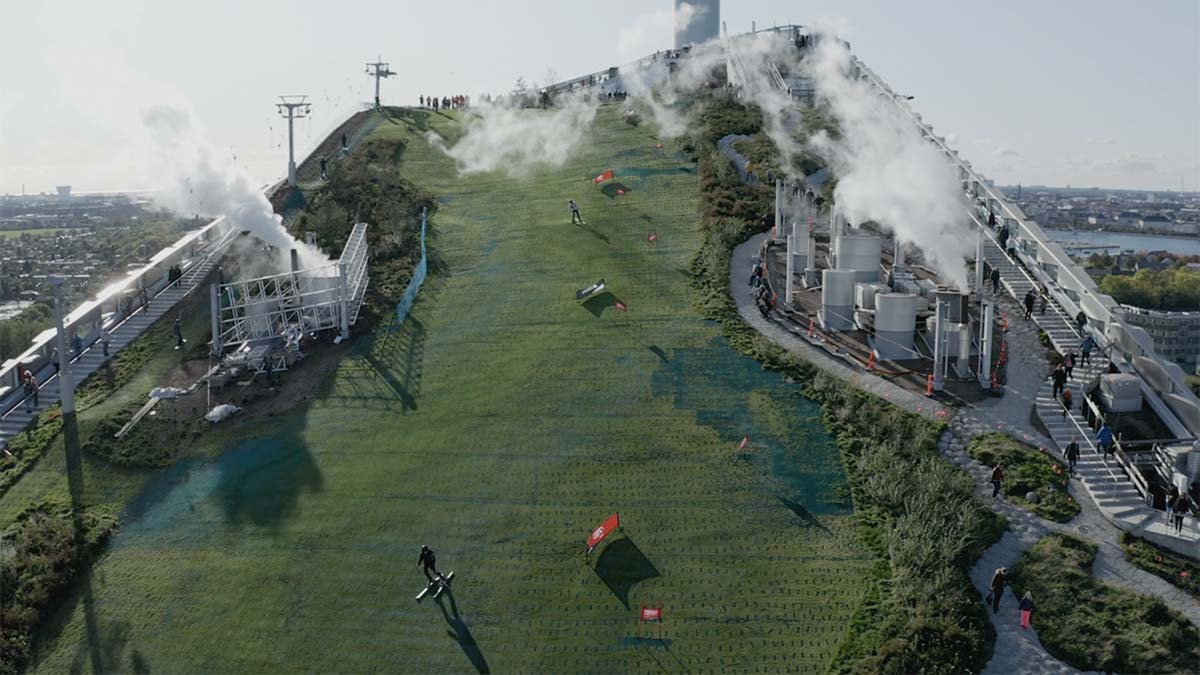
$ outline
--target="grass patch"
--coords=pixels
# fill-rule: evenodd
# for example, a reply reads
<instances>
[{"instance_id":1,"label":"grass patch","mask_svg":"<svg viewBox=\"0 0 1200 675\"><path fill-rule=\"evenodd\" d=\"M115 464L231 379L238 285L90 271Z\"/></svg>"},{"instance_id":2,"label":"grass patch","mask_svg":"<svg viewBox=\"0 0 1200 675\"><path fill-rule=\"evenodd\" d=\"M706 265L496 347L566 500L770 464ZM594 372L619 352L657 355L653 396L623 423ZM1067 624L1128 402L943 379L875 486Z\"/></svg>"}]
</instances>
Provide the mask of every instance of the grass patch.
<instances>
[{"instance_id":1,"label":"grass patch","mask_svg":"<svg viewBox=\"0 0 1200 675\"><path fill-rule=\"evenodd\" d=\"M994 467L998 462L1004 465L1004 478L1001 485L1002 493L1015 503L1041 517L1054 522L1066 523L1080 513L1080 507L1067 491L1068 474L1066 464L1031 446L1020 442L1005 434L997 432L987 432L972 439L965 450L970 456L989 467ZM1038 501L1034 503L1025 498L1030 493L1036 494Z\"/></svg>"},{"instance_id":2,"label":"grass patch","mask_svg":"<svg viewBox=\"0 0 1200 675\"><path fill-rule=\"evenodd\" d=\"M1200 660L1200 632L1184 617L1155 598L1137 594L1099 582L1092 575L1091 569L1096 555L1096 545L1075 537L1055 534L1046 537L1025 552L1011 573L1012 588L1018 597L1029 591L1038 609L1034 616L1041 642L1052 655L1077 669L1127 673L1193 673Z\"/></svg>"},{"instance_id":3,"label":"grass patch","mask_svg":"<svg viewBox=\"0 0 1200 675\"><path fill-rule=\"evenodd\" d=\"M1163 579L1190 594L1194 598L1200 601L1200 564L1193 559L1157 546L1128 532L1121 532L1120 541L1126 559L1134 565Z\"/></svg>"}]
</instances>

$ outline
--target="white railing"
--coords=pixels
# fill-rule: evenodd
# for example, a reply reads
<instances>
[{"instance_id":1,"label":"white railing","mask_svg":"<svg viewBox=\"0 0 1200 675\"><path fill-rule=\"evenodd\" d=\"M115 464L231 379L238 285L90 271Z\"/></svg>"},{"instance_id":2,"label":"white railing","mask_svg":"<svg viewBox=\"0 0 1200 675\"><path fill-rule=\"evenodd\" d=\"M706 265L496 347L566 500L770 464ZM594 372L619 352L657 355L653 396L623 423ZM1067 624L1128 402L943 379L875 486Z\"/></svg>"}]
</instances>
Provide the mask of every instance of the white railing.
<instances>
[{"instance_id":1,"label":"white railing","mask_svg":"<svg viewBox=\"0 0 1200 675\"><path fill-rule=\"evenodd\" d=\"M85 301L63 318L66 335L78 334L88 346L97 339L101 326L113 326L138 310L136 304L124 302L129 291L145 290L148 296L158 295L169 283L167 273L170 267L202 254L216 241L232 230L232 225L222 216L199 229L186 234L173 244L157 253L147 264L131 272L124 278L102 289L93 299ZM49 358L54 346L55 331L47 330L37 336L27 350L0 366L0 390L10 387L13 394L20 389L19 374L25 367L36 373L49 364ZM0 414L6 414L15 404L11 395L0 396Z\"/></svg>"}]
</instances>

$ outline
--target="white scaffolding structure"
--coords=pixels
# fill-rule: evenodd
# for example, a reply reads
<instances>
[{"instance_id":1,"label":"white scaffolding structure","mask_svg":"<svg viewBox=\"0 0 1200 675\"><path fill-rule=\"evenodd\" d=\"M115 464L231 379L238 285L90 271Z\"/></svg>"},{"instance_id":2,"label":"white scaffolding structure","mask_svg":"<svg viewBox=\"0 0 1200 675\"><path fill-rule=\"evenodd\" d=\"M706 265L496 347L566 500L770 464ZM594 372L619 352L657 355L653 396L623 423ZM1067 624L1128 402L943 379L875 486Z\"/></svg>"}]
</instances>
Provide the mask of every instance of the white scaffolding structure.
<instances>
[{"instance_id":1,"label":"white scaffolding structure","mask_svg":"<svg viewBox=\"0 0 1200 675\"><path fill-rule=\"evenodd\" d=\"M295 349L301 335L336 329L341 339L347 338L361 308L369 280L367 269L369 254L366 236L367 223L359 223L354 226L340 259L323 266L211 286L213 355L219 357L231 352L246 352L248 364L256 370L284 370L290 362L285 348Z\"/></svg>"}]
</instances>

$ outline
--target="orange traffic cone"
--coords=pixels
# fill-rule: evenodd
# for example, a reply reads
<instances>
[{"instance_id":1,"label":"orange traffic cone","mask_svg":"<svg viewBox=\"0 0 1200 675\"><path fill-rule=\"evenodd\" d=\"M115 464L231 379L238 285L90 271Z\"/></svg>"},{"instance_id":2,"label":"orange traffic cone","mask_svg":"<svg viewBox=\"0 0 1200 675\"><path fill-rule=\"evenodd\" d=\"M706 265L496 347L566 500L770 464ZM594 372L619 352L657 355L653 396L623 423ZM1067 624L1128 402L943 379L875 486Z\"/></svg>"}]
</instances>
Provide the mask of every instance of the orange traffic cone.
<instances>
[{"instance_id":1,"label":"orange traffic cone","mask_svg":"<svg viewBox=\"0 0 1200 675\"><path fill-rule=\"evenodd\" d=\"M875 355L873 351L869 353L869 356L867 365L867 369L870 371L874 369L875 363Z\"/></svg>"},{"instance_id":2,"label":"orange traffic cone","mask_svg":"<svg viewBox=\"0 0 1200 675\"><path fill-rule=\"evenodd\" d=\"M815 334L815 318L810 318L810 324L808 330L808 337L812 338Z\"/></svg>"},{"instance_id":3,"label":"orange traffic cone","mask_svg":"<svg viewBox=\"0 0 1200 675\"><path fill-rule=\"evenodd\" d=\"M928 375L925 395L928 397L933 397L934 377L932 373Z\"/></svg>"}]
</instances>

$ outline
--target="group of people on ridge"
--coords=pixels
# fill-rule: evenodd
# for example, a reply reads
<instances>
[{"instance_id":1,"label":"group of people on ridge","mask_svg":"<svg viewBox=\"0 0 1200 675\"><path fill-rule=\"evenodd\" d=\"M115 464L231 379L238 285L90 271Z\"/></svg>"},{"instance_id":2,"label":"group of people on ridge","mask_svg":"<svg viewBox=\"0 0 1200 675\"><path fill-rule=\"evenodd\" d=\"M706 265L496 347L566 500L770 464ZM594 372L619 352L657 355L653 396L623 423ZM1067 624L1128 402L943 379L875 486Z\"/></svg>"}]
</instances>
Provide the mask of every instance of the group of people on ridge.
<instances>
[{"instance_id":1,"label":"group of people on ridge","mask_svg":"<svg viewBox=\"0 0 1200 675\"><path fill-rule=\"evenodd\" d=\"M466 108L469 104L469 100L467 96L463 95L458 95L439 98L422 96L419 97L420 108L429 108L435 111L453 109Z\"/></svg>"}]
</instances>

